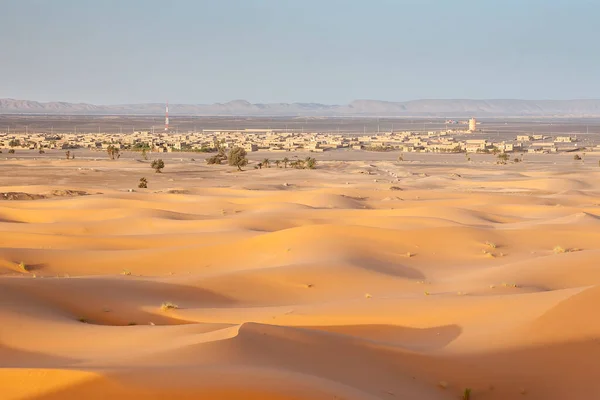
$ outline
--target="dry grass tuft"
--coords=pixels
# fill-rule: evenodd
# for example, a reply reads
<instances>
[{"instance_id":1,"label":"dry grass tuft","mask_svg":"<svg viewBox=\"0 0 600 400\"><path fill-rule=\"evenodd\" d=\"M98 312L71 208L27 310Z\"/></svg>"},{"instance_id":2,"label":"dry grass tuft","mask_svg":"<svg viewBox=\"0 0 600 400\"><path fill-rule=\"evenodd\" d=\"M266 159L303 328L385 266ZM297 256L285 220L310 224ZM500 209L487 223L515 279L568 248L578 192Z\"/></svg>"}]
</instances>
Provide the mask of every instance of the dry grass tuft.
<instances>
[{"instance_id":1,"label":"dry grass tuft","mask_svg":"<svg viewBox=\"0 0 600 400\"><path fill-rule=\"evenodd\" d=\"M553 248L553 252L556 254L558 254L567 253L565 252L569 251L561 246L556 246Z\"/></svg>"},{"instance_id":2,"label":"dry grass tuft","mask_svg":"<svg viewBox=\"0 0 600 400\"><path fill-rule=\"evenodd\" d=\"M486 257L490 258L494 258L496 257L495 254L492 253L486 250L483 250L482 252Z\"/></svg>"},{"instance_id":3,"label":"dry grass tuft","mask_svg":"<svg viewBox=\"0 0 600 400\"><path fill-rule=\"evenodd\" d=\"M166 311L179 308L179 306L173 303L169 302L163 302L161 306L161 310L164 311Z\"/></svg>"}]
</instances>

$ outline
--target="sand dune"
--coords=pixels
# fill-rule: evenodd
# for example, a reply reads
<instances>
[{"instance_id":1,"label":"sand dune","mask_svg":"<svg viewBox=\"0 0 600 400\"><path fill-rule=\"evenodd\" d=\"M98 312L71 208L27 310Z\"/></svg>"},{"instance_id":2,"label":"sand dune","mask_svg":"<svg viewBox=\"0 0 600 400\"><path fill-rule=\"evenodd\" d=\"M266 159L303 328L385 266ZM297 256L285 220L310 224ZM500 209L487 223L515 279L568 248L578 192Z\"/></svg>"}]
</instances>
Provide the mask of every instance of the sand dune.
<instances>
[{"instance_id":1,"label":"sand dune","mask_svg":"<svg viewBox=\"0 0 600 400\"><path fill-rule=\"evenodd\" d=\"M147 163L130 160L1 160L0 191L36 194L19 200L0 200L0 380L2 399L52 400L65 399L381 399L457 399L465 388L473 388L472 399L555 399L594 398L600 396L600 384L595 377L600 353L595 308L600 300L600 206L597 167L547 162L497 166L492 163L422 164L414 154L412 162L322 162L314 172L277 168L236 172L225 166L210 167L190 160L170 161L162 174L149 174ZM141 175L148 177L149 189L134 188Z\"/></svg>"}]
</instances>

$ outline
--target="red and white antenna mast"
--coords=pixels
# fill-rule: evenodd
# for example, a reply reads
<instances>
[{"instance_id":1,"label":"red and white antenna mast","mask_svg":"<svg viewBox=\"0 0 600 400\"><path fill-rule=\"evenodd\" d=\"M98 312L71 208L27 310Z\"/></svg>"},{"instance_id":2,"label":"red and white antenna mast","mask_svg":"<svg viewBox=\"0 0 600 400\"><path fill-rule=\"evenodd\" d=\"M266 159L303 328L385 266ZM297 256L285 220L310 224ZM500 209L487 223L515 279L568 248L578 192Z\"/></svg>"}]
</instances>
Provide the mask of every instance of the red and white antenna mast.
<instances>
[{"instance_id":1,"label":"red and white antenna mast","mask_svg":"<svg viewBox=\"0 0 600 400\"><path fill-rule=\"evenodd\" d=\"M169 120L168 111L169 113L168 106L168 100L166 104L166 108L165 125L165 131L168 131L169 125Z\"/></svg>"}]
</instances>

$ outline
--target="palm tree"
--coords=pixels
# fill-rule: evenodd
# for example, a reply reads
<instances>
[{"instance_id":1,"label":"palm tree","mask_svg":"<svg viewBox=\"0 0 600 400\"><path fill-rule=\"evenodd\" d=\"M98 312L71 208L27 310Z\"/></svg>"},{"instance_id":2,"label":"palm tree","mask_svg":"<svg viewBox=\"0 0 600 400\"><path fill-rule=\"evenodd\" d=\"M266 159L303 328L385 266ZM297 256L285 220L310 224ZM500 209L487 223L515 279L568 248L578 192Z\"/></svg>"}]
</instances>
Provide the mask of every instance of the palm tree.
<instances>
[{"instance_id":1,"label":"palm tree","mask_svg":"<svg viewBox=\"0 0 600 400\"><path fill-rule=\"evenodd\" d=\"M262 163L265 167L270 168L270 160L267 158L265 158L262 162Z\"/></svg>"},{"instance_id":2,"label":"palm tree","mask_svg":"<svg viewBox=\"0 0 600 400\"><path fill-rule=\"evenodd\" d=\"M281 162L280 160L276 160L275 163L277 168L279 168L281 163Z\"/></svg>"},{"instance_id":3,"label":"palm tree","mask_svg":"<svg viewBox=\"0 0 600 400\"><path fill-rule=\"evenodd\" d=\"M259 168L260 169L262 169L263 163L259 162L257 165Z\"/></svg>"},{"instance_id":4,"label":"palm tree","mask_svg":"<svg viewBox=\"0 0 600 400\"><path fill-rule=\"evenodd\" d=\"M284 164L284 168L287 168L287 166L290 161L286 156L282 161Z\"/></svg>"},{"instance_id":5,"label":"palm tree","mask_svg":"<svg viewBox=\"0 0 600 400\"><path fill-rule=\"evenodd\" d=\"M316 159L314 158L308 157L306 161L306 165L308 169L315 169L316 167Z\"/></svg>"}]
</instances>

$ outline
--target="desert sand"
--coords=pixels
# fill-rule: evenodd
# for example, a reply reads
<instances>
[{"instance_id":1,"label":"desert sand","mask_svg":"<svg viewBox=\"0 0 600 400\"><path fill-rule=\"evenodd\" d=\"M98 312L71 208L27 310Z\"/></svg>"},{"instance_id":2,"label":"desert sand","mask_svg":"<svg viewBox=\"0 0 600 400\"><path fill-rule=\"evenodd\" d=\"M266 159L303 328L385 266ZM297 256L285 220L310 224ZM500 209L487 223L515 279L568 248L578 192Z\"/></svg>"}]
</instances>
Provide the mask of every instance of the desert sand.
<instances>
[{"instance_id":1,"label":"desert sand","mask_svg":"<svg viewBox=\"0 0 600 400\"><path fill-rule=\"evenodd\" d=\"M0 159L0 192L13 194L0 196L0 397L5 400L133 399L425 399L459 399L466 388L472 389L471 399L587 399L600 397L600 321L595 313L600 302L600 170L596 156L577 163L569 155L551 155L504 166L495 165L493 156L481 156L469 163L461 156L423 161L321 161L316 170L269 168L239 172L228 166L207 166L198 155L168 160L163 174L154 174L148 162L126 157L116 161L102 159ZM136 188L140 177L148 178L148 189Z\"/></svg>"}]
</instances>

